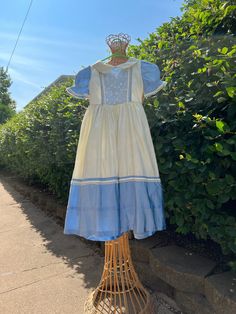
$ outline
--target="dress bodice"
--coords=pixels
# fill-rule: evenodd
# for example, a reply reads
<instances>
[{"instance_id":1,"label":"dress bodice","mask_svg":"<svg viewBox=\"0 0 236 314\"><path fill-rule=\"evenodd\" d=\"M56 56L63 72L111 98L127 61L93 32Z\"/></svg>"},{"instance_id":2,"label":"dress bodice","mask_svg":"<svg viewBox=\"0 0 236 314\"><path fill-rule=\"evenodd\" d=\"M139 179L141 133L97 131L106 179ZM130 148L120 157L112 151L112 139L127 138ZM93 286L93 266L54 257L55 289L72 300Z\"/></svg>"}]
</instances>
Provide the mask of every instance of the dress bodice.
<instances>
[{"instance_id":1,"label":"dress bodice","mask_svg":"<svg viewBox=\"0 0 236 314\"><path fill-rule=\"evenodd\" d=\"M115 66L105 63L99 60L95 63L86 67L78 72L75 78L75 82L74 86L67 88L68 92L75 97L85 99L89 99L90 104L112 105L134 101L137 102L142 102L142 96L147 97L153 95L166 85L166 82L160 80L160 72L159 68L156 64L141 60L131 57L125 62Z\"/></svg>"}]
</instances>

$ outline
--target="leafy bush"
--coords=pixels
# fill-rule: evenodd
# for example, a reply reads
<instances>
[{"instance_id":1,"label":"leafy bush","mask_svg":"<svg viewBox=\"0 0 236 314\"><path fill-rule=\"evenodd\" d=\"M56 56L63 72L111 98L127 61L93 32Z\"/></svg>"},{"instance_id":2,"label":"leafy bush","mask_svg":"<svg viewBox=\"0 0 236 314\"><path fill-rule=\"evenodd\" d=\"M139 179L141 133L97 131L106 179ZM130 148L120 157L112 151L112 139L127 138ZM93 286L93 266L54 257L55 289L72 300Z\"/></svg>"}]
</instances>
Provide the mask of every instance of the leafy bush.
<instances>
[{"instance_id":1,"label":"leafy bush","mask_svg":"<svg viewBox=\"0 0 236 314\"><path fill-rule=\"evenodd\" d=\"M66 87L72 85L72 81L68 80L56 86L53 86L48 92L44 94L37 100L31 103L0 128L0 164L11 170L33 183L42 183L60 198L66 200L68 193L70 181L72 174L82 117L86 107L70 96L65 91Z\"/></svg>"}]
</instances>

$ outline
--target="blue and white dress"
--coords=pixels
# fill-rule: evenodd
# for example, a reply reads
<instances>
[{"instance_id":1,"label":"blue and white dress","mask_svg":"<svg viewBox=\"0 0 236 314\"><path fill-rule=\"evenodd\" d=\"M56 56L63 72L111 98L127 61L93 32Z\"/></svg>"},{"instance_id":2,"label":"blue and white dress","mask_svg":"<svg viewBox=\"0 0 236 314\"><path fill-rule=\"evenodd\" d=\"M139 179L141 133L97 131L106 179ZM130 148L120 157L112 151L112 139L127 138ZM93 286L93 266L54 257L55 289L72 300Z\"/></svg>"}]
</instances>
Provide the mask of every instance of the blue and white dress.
<instances>
[{"instance_id":1,"label":"blue and white dress","mask_svg":"<svg viewBox=\"0 0 236 314\"><path fill-rule=\"evenodd\" d=\"M71 181L64 228L64 234L75 234L90 240L104 241L113 240L129 230L133 230L135 239L142 239L150 236L158 230L166 229L164 210L163 191L149 126L142 102L143 97L152 96L167 84L160 80L160 70L156 64L130 57L126 62L115 66L105 63L99 60L95 63L84 68L77 73L74 86L67 88L68 93L78 98L89 99L89 104L84 115L81 126L74 167Z\"/></svg>"}]
</instances>

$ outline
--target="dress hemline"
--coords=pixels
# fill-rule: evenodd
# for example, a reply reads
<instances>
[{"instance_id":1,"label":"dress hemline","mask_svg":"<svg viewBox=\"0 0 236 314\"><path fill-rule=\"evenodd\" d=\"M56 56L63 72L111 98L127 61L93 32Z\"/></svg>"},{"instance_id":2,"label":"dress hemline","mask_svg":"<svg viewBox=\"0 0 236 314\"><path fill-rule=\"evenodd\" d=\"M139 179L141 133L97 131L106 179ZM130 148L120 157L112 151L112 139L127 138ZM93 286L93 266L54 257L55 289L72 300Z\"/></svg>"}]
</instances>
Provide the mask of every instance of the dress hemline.
<instances>
[{"instance_id":1,"label":"dress hemline","mask_svg":"<svg viewBox=\"0 0 236 314\"><path fill-rule=\"evenodd\" d=\"M116 235L104 237L94 236L90 236L77 232L79 231L73 230L67 230L63 232L63 234L68 235L76 235L84 238L88 240L95 241L111 241L116 239L120 237L125 233L129 231L133 231L135 239L140 240L144 239L153 235L157 232L159 231L166 230L166 224L164 223L162 228L154 229L156 230L146 232L142 234L136 234L133 229L128 229L125 231L121 232Z\"/></svg>"}]
</instances>

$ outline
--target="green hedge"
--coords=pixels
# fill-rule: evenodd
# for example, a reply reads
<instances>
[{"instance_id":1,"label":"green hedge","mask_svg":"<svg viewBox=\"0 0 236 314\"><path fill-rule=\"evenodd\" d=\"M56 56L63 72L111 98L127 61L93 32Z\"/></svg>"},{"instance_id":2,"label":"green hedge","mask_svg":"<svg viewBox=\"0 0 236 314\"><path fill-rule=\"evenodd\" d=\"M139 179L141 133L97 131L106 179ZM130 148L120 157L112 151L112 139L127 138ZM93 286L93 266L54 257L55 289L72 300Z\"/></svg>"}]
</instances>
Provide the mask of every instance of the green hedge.
<instances>
[{"instance_id":1,"label":"green hedge","mask_svg":"<svg viewBox=\"0 0 236 314\"><path fill-rule=\"evenodd\" d=\"M165 208L169 223L176 225L176 231L185 234L192 231L198 238L205 239L209 238L220 244L224 254L236 254L236 180L236 149L236 107L235 64L236 56L235 33L235 6L232 1L201 0L186 2L182 18L172 18L169 23L165 23L143 41L139 39L140 45L129 46L129 54L135 57L157 63L160 67L164 78L169 84L155 97L145 100L144 105L151 131L164 190ZM81 121L88 103L84 101L78 101L66 94L65 87L73 83L69 80L54 88L31 104L5 124L0 127L0 164L10 169L31 181L43 183L59 197L66 201L75 158ZM232 269L236 269L236 262L231 261Z\"/></svg>"},{"instance_id":2,"label":"green hedge","mask_svg":"<svg viewBox=\"0 0 236 314\"><path fill-rule=\"evenodd\" d=\"M31 183L38 183L43 184L48 187L51 192L57 195L61 199L66 200L68 193L70 180L72 175L80 129L81 121L88 103L84 105L79 103L65 92L66 87L72 85L73 81L69 79L62 83L53 87L36 101L31 103L27 106L4 125L0 126L0 165L19 174L22 178L26 179Z\"/></svg>"}]
</instances>

